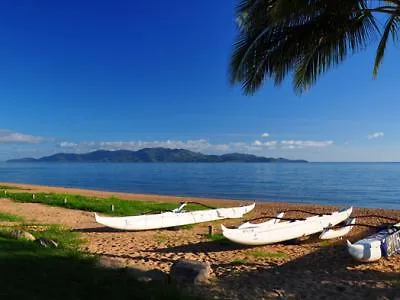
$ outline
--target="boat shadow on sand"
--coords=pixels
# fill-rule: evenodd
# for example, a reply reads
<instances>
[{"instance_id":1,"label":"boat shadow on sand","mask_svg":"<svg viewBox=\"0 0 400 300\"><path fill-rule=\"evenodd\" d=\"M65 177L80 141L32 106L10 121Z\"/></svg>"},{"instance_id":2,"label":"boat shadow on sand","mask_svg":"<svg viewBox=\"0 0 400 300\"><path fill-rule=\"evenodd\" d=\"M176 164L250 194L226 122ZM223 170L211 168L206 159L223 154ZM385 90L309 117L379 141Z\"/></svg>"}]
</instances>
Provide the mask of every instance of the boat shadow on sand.
<instances>
[{"instance_id":1,"label":"boat shadow on sand","mask_svg":"<svg viewBox=\"0 0 400 300\"><path fill-rule=\"evenodd\" d=\"M226 262L219 262L211 259L212 268L217 275L217 283L221 292L220 299L240 299L245 295L255 295L246 299L274 298L283 299L400 299L400 274L399 269L400 257L396 256L370 264L364 264L356 262L348 255L344 240L323 244L314 251L291 260L273 257L252 259L248 261L227 257ZM213 241L208 241L178 246L149 250L149 252L168 253L203 253L207 255L212 252L246 249L261 249L257 247L249 247ZM318 237L314 236L309 239L302 241L290 241L291 245L305 246L316 242ZM276 246L282 247L282 243ZM231 288L236 286L241 288Z\"/></svg>"},{"instance_id":2,"label":"boat shadow on sand","mask_svg":"<svg viewBox=\"0 0 400 300\"><path fill-rule=\"evenodd\" d=\"M253 249L258 249L258 246L243 245L232 242L224 238L216 240L203 241L194 243L189 243L181 245L162 248L156 248L151 250L147 250L147 252L166 253L173 253L177 254L182 253L206 253L232 251L238 250ZM317 236L309 236L304 238L292 240L280 243L280 245L303 245L312 244L319 240ZM208 238L207 234L202 236L205 238Z\"/></svg>"},{"instance_id":3,"label":"boat shadow on sand","mask_svg":"<svg viewBox=\"0 0 400 300\"><path fill-rule=\"evenodd\" d=\"M152 232L156 231L154 229L144 230L129 230L117 229L105 226L103 226L99 225L94 227L76 228L71 230L72 232L89 233L113 233L113 232L118 233L131 232L129 233L136 232ZM171 227L169 228L165 228L155 229L159 232L163 232L163 231L167 232L174 231L178 231L184 229L184 227Z\"/></svg>"},{"instance_id":4,"label":"boat shadow on sand","mask_svg":"<svg viewBox=\"0 0 400 300\"><path fill-rule=\"evenodd\" d=\"M224 241L203 241L195 243L190 243L182 245L175 246L162 248L157 248L149 250L146 252L167 253L172 253L176 254L185 253L193 253L195 254L200 253L219 252L238 250L253 248L250 246L241 245L232 243L233 242L222 240Z\"/></svg>"},{"instance_id":5,"label":"boat shadow on sand","mask_svg":"<svg viewBox=\"0 0 400 300\"><path fill-rule=\"evenodd\" d=\"M78 228L71 230L72 232L89 233L111 233L115 232L116 233L126 232L126 230L121 230L108 227L104 226L100 226L102 227L94 227L82 228Z\"/></svg>"},{"instance_id":6,"label":"boat shadow on sand","mask_svg":"<svg viewBox=\"0 0 400 300\"><path fill-rule=\"evenodd\" d=\"M245 289L249 293L259 290L260 296L265 296L266 292L278 293L282 298L305 299L394 299L400 298L399 272L383 272L375 268L359 268L359 264L353 261L347 253L345 246L325 247L313 252L283 264L272 264L268 262L254 269L249 269L245 266L249 270L232 271L223 271L227 267L223 264L213 266L217 269L222 270L224 280L220 282L221 286L229 287L236 282L247 282L241 288L241 294Z\"/></svg>"}]
</instances>

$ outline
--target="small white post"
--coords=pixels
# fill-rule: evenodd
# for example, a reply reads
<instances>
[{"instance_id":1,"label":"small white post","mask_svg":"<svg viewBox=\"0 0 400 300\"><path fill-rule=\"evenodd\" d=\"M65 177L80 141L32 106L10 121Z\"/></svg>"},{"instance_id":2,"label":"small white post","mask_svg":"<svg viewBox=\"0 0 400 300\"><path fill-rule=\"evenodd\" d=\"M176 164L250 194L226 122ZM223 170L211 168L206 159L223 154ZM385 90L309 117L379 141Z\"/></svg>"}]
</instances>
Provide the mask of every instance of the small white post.
<instances>
[{"instance_id":1,"label":"small white post","mask_svg":"<svg viewBox=\"0 0 400 300\"><path fill-rule=\"evenodd\" d=\"M114 212L114 205L111 205L111 211Z\"/></svg>"},{"instance_id":2,"label":"small white post","mask_svg":"<svg viewBox=\"0 0 400 300\"><path fill-rule=\"evenodd\" d=\"M64 204L67 204L67 198L65 196L64 200Z\"/></svg>"},{"instance_id":3,"label":"small white post","mask_svg":"<svg viewBox=\"0 0 400 300\"><path fill-rule=\"evenodd\" d=\"M5 190L4 189L4 194L7 195L7 191Z\"/></svg>"},{"instance_id":4,"label":"small white post","mask_svg":"<svg viewBox=\"0 0 400 300\"><path fill-rule=\"evenodd\" d=\"M35 194L32 194L32 199L35 199Z\"/></svg>"},{"instance_id":5,"label":"small white post","mask_svg":"<svg viewBox=\"0 0 400 300\"><path fill-rule=\"evenodd\" d=\"M214 232L213 231L213 227L214 226L210 225L208 227L208 236L211 237L212 237Z\"/></svg>"}]
</instances>

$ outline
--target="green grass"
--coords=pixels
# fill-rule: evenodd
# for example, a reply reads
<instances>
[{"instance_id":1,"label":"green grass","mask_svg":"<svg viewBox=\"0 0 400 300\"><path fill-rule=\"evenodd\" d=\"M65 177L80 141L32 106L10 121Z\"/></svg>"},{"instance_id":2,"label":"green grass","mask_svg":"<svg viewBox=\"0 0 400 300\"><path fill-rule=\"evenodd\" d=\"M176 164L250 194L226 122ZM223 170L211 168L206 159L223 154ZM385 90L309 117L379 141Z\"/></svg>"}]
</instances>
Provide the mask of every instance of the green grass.
<instances>
[{"instance_id":1,"label":"green grass","mask_svg":"<svg viewBox=\"0 0 400 300\"><path fill-rule=\"evenodd\" d=\"M400 287L400 279L392 279L387 281L389 282L395 287Z\"/></svg>"},{"instance_id":2,"label":"green grass","mask_svg":"<svg viewBox=\"0 0 400 300\"><path fill-rule=\"evenodd\" d=\"M0 185L0 190L16 190L21 189L21 188L14 186ZM3 192L4 194L4 191Z\"/></svg>"},{"instance_id":3,"label":"green grass","mask_svg":"<svg viewBox=\"0 0 400 300\"><path fill-rule=\"evenodd\" d=\"M127 215L135 215L151 211L158 212L167 210L171 210L177 207L179 205L172 203L129 200L124 200L114 197L106 198L88 197L79 195L48 193L35 193L33 198L33 193L19 192L17 193L7 192L7 197L16 202L35 203L40 203L48 205L88 211L93 211L107 214L120 216ZM202 206L194 204L190 204L185 207L189 210L205 209ZM114 207L114 211L112 211L112 206Z\"/></svg>"},{"instance_id":4,"label":"green grass","mask_svg":"<svg viewBox=\"0 0 400 300\"><path fill-rule=\"evenodd\" d=\"M7 236L11 230L18 229L29 232L37 238L42 237L48 238L56 241L61 249L71 251L78 251L79 246L83 241L77 232L71 231L59 225L50 224L52 225L45 224L27 223L21 223L16 226L8 227L4 227L0 229L0 236L7 237Z\"/></svg>"},{"instance_id":5,"label":"green grass","mask_svg":"<svg viewBox=\"0 0 400 300\"><path fill-rule=\"evenodd\" d=\"M158 234L154 236L154 241L156 241L158 243L163 243L167 241L168 239L168 237L164 235Z\"/></svg>"},{"instance_id":6,"label":"green grass","mask_svg":"<svg viewBox=\"0 0 400 300\"><path fill-rule=\"evenodd\" d=\"M223 234L219 233L214 234L210 235L208 234L206 235L207 239L211 240L212 241L216 242L222 245L233 245L234 243L224 237Z\"/></svg>"},{"instance_id":7,"label":"green grass","mask_svg":"<svg viewBox=\"0 0 400 300\"><path fill-rule=\"evenodd\" d=\"M62 300L71 299L194 299L179 292L174 286L158 283L140 283L136 281L123 270L114 270L97 267L95 258L83 254L77 251L76 245L79 244L78 235L56 226L51 226L46 230L32 233L36 236L46 236L55 239L59 244L60 248L44 248L33 242L12 239L6 230L0 230L0 268L1 272L0 279L0 299L58 299Z\"/></svg>"},{"instance_id":8,"label":"green grass","mask_svg":"<svg viewBox=\"0 0 400 300\"><path fill-rule=\"evenodd\" d=\"M6 213L2 212L0 212L0 221L17 222L22 222L23 220L23 218L19 216Z\"/></svg>"},{"instance_id":9,"label":"green grass","mask_svg":"<svg viewBox=\"0 0 400 300\"><path fill-rule=\"evenodd\" d=\"M36 235L54 240L63 248L77 250L79 246L83 241L79 236L79 234L66 229L59 225L47 225L45 231L36 232ZM35 231L28 230L33 234L35 235ZM27 226L32 226L30 225L24 225ZM38 226L43 226L42 224Z\"/></svg>"},{"instance_id":10,"label":"green grass","mask_svg":"<svg viewBox=\"0 0 400 300\"><path fill-rule=\"evenodd\" d=\"M335 242L336 241L328 240L324 240L320 242L319 241L319 246L322 247L327 247L332 246Z\"/></svg>"},{"instance_id":11,"label":"green grass","mask_svg":"<svg viewBox=\"0 0 400 300\"><path fill-rule=\"evenodd\" d=\"M245 259L236 258L232 260L231 263L234 264L244 264L249 262L247 261L249 260Z\"/></svg>"},{"instance_id":12,"label":"green grass","mask_svg":"<svg viewBox=\"0 0 400 300\"><path fill-rule=\"evenodd\" d=\"M214 241L221 241L228 240L222 235L224 234L218 233L216 234L211 234L213 235L208 234L207 237L209 240Z\"/></svg>"},{"instance_id":13,"label":"green grass","mask_svg":"<svg viewBox=\"0 0 400 300\"><path fill-rule=\"evenodd\" d=\"M272 252L254 251L250 251L252 252L248 252L248 255L259 258L281 258L286 257L286 255L285 253L277 252Z\"/></svg>"}]
</instances>

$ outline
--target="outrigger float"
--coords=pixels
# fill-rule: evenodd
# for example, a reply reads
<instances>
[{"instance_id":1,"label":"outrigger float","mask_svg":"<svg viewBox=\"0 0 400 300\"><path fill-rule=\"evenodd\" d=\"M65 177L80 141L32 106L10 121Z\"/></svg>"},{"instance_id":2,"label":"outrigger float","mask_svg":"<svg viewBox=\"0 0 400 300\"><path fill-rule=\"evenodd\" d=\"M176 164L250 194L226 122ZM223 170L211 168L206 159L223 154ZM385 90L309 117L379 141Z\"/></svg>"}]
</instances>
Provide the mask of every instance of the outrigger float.
<instances>
[{"instance_id":1,"label":"outrigger float","mask_svg":"<svg viewBox=\"0 0 400 300\"><path fill-rule=\"evenodd\" d=\"M354 226L356 219L357 218L350 218L352 219L348 219L345 225L346 226L341 227L337 229L334 229L330 227L324 229L322 233L320 234L319 239L325 240L330 239L339 238L344 236L348 234Z\"/></svg>"}]
</instances>

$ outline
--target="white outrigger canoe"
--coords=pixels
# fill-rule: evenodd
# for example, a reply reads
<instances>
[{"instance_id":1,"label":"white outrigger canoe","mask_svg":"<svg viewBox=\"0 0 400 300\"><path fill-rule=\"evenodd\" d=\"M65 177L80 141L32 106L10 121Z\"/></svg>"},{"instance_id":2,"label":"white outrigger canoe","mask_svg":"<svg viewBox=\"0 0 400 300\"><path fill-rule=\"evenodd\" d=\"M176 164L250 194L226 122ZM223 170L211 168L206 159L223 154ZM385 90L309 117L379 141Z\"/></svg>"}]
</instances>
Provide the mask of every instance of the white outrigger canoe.
<instances>
[{"instance_id":1,"label":"white outrigger canoe","mask_svg":"<svg viewBox=\"0 0 400 300\"><path fill-rule=\"evenodd\" d=\"M120 217L104 217L95 213L96 222L111 228L123 230L145 230L156 229L180 226L191 224L220 220L228 218L239 218L254 209L255 203L245 206L202 210L187 212L181 211L187 203L184 203L178 208L170 212L165 212L157 214L140 215L136 216Z\"/></svg>"},{"instance_id":2,"label":"white outrigger canoe","mask_svg":"<svg viewBox=\"0 0 400 300\"><path fill-rule=\"evenodd\" d=\"M396 223L392 228L385 229L352 244L350 241L347 241L348 251L351 256L355 259L362 262L373 262L379 260L383 256L387 257L396 254L400 254L400 223Z\"/></svg>"},{"instance_id":3,"label":"white outrigger canoe","mask_svg":"<svg viewBox=\"0 0 400 300\"><path fill-rule=\"evenodd\" d=\"M243 228L231 229L227 228L223 225L221 225L224 236L228 239L239 244L250 245L262 245L276 243L302 237L323 231L325 228L337 225L347 219L352 214L352 207L344 210L334 212L328 215L315 216L309 217L304 220L298 220L291 222L284 222L273 224L266 226Z\"/></svg>"}]
</instances>

